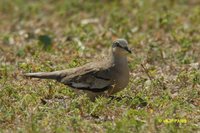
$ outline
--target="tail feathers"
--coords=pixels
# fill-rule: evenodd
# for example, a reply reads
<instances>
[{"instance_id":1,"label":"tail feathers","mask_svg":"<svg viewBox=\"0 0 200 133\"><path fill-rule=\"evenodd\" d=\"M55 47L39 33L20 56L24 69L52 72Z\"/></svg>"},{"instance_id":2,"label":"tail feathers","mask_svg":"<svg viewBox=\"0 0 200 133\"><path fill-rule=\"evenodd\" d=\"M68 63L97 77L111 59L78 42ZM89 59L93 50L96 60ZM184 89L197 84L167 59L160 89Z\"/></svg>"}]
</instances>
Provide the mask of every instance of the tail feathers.
<instances>
[{"instance_id":1,"label":"tail feathers","mask_svg":"<svg viewBox=\"0 0 200 133\"><path fill-rule=\"evenodd\" d=\"M32 73L28 73L24 74L24 76L29 77L35 78L48 79L58 79L60 77L60 73L55 71L56 72L42 72Z\"/></svg>"}]
</instances>

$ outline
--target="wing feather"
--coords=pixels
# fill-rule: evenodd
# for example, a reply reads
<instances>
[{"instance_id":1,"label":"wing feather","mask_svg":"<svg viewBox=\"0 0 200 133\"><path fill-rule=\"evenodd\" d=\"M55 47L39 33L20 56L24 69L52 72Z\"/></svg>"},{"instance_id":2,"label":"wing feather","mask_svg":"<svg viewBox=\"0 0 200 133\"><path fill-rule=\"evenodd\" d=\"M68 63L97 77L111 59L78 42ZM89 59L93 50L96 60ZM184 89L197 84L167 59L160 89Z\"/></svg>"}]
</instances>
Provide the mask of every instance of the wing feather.
<instances>
[{"instance_id":1,"label":"wing feather","mask_svg":"<svg viewBox=\"0 0 200 133\"><path fill-rule=\"evenodd\" d=\"M101 92L107 90L112 84L112 82L109 75L109 69L113 66L109 64L102 65L104 64L98 64L95 66L94 66L95 64L93 63L91 64L87 64L81 67L77 68L73 72L72 70L70 75L69 72L66 76L64 75L60 80L60 82L65 84L71 87L72 88L74 88L82 90L88 90L94 92Z\"/></svg>"}]
</instances>

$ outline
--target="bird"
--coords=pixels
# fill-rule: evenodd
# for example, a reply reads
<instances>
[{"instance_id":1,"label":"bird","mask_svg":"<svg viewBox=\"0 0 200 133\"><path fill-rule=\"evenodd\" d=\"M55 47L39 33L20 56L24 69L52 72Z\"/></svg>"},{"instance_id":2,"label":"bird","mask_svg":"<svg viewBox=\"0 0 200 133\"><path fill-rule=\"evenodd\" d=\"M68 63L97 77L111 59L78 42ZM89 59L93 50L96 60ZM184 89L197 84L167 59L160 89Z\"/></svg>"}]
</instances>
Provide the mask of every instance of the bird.
<instances>
[{"instance_id":1,"label":"bird","mask_svg":"<svg viewBox=\"0 0 200 133\"><path fill-rule=\"evenodd\" d=\"M93 62L87 63L82 66L71 68L64 70L55 71L51 72L43 72L29 73L25 73L24 76L32 78L48 79L52 79L57 81L71 88L76 92L80 90L87 94L87 95L92 101L101 96L110 96L122 90L128 85L130 76L129 73L130 71L128 65L128 61L127 59L128 53L132 53L131 49L128 46L128 42L124 39L117 39L112 42L112 46L110 47L109 52L105 57L100 60L95 61Z\"/></svg>"}]
</instances>

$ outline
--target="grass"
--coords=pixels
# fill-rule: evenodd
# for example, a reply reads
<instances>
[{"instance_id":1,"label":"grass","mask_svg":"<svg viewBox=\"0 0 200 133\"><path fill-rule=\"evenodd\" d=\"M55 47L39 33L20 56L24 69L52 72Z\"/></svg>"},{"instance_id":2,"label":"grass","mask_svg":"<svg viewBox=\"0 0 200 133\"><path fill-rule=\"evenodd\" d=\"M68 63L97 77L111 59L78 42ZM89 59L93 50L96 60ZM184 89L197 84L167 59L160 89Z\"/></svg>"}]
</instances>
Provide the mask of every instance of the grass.
<instances>
[{"instance_id":1,"label":"grass","mask_svg":"<svg viewBox=\"0 0 200 133\"><path fill-rule=\"evenodd\" d=\"M6 0L0 0L0 106L0 132L164 132L200 132L199 114L200 98L199 100L200 86L200 57L199 53L200 49L200 8L198 0L179 0L175 1L171 0L160 1L152 0L144 1L140 0L108 1L59 0L55 1L51 0L46 1ZM36 71L49 71L65 69L81 65L97 57L107 49L114 38L126 38L134 52L129 58L129 65L131 69L131 78L128 87L116 95L122 99L116 99L112 100L104 98L98 98L95 102L91 102L85 95L78 96L69 88L63 85L50 80L27 79L22 76L22 73Z\"/></svg>"}]
</instances>

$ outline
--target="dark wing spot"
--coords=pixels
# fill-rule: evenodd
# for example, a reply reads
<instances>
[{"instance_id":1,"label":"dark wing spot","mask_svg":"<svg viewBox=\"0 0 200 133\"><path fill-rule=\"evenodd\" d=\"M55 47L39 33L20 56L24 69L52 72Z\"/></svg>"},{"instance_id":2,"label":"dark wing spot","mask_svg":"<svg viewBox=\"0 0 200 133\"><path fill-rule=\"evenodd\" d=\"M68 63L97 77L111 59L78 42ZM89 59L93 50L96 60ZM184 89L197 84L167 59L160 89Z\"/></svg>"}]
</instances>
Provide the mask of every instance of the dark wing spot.
<instances>
[{"instance_id":1,"label":"dark wing spot","mask_svg":"<svg viewBox=\"0 0 200 133\"><path fill-rule=\"evenodd\" d=\"M85 90L93 92L103 92L107 90L112 86L108 85L110 86L106 86L102 88L96 88L82 87L75 87L71 84L73 83L68 83L70 84L66 84L72 88L78 89L81 90Z\"/></svg>"}]
</instances>

